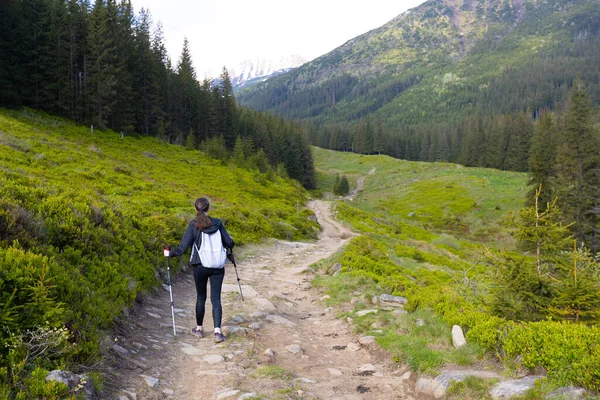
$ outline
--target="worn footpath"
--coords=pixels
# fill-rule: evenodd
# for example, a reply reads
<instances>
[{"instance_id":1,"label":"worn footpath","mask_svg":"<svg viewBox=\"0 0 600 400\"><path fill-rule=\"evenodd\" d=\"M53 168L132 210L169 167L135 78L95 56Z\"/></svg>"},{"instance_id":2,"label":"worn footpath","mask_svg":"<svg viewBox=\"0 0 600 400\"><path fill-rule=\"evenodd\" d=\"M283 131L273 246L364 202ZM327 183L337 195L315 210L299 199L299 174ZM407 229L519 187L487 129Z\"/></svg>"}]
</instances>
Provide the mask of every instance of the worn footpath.
<instances>
[{"instance_id":1,"label":"worn footpath","mask_svg":"<svg viewBox=\"0 0 600 400\"><path fill-rule=\"evenodd\" d=\"M310 203L323 229L316 243L297 243L277 241L270 245L248 246L235 253L245 301L241 301L233 266L228 264L223 292L224 330L229 339L216 345L212 336L212 318L209 299L205 321L206 337L201 339L190 335L194 322L195 291L191 270L175 276L172 288L175 304L177 335L173 336L168 288L147 297L120 328L110 344L106 364L109 379L105 391L110 399L299 399L303 398L326 399L414 399L414 380L370 339L354 336L351 327L320 299L323 295L310 285L313 275L310 265L333 254L351 238L352 233L332 218L329 202L315 201Z\"/></svg>"}]
</instances>

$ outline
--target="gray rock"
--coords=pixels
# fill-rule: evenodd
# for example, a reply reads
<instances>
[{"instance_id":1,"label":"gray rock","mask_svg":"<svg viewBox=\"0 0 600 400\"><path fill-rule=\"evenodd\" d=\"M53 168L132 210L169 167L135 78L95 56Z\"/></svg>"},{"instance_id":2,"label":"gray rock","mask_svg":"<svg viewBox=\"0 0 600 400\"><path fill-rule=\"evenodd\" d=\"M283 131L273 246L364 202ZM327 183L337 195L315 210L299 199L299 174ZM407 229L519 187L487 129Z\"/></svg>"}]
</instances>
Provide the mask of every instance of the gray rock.
<instances>
[{"instance_id":1,"label":"gray rock","mask_svg":"<svg viewBox=\"0 0 600 400\"><path fill-rule=\"evenodd\" d=\"M358 351L362 348L361 347L359 344L352 342L353 343L349 343L346 347L347 350L354 351Z\"/></svg>"},{"instance_id":2,"label":"gray rock","mask_svg":"<svg viewBox=\"0 0 600 400\"><path fill-rule=\"evenodd\" d=\"M271 314L269 314L266 318L267 321L270 321L275 323L278 324L290 326L295 326L295 323L279 315Z\"/></svg>"},{"instance_id":3,"label":"gray rock","mask_svg":"<svg viewBox=\"0 0 600 400\"><path fill-rule=\"evenodd\" d=\"M72 373L68 371L60 370L53 370L47 374L45 379L47 382L54 381L60 382L65 384L69 389L73 389L81 385L82 385L84 391L87 398L93 396L95 391L93 384L90 378L85 375L80 375Z\"/></svg>"},{"instance_id":4,"label":"gray rock","mask_svg":"<svg viewBox=\"0 0 600 400\"><path fill-rule=\"evenodd\" d=\"M327 271L329 275L333 275L341 270L342 267L340 263L336 263Z\"/></svg>"},{"instance_id":5,"label":"gray rock","mask_svg":"<svg viewBox=\"0 0 600 400\"><path fill-rule=\"evenodd\" d=\"M112 349L117 353L121 355L128 355L129 353L129 351L116 343L112 345Z\"/></svg>"},{"instance_id":6,"label":"gray rock","mask_svg":"<svg viewBox=\"0 0 600 400\"><path fill-rule=\"evenodd\" d=\"M256 319L263 318L270 314L266 313L268 312L261 311L259 312L255 312L251 314L250 315L251 318ZM259 300L261 299L255 299L255 301ZM264 300L266 300L265 298Z\"/></svg>"},{"instance_id":7,"label":"gray rock","mask_svg":"<svg viewBox=\"0 0 600 400\"><path fill-rule=\"evenodd\" d=\"M230 398L237 395L239 392L240 394L240 390L228 390L217 394L216 399L219 400Z\"/></svg>"},{"instance_id":8,"label":"gray rock","mask_svg":"<svg viewBox=\"0 0 600 400\"><path fill-rule=\"evenodd\" d=\"M267 348L264 352L264 354L268 356L268 357L272 359L273 358L275 357L275 354L273 350L269 348Z\"/></svg>"},{"instance_id":9,"label":"gray rock","mask_svg":"<svg viewBox=\"0 0 600 400\"><path fill-rule=\"evenodd\" d=\"M127 397L128 399L133 400L137 400L137 393L134 391L123 390L123 392Z\"/></svg>"},{"instance_id":10,"label":"gray rock","mask_svg":"<svg viewBox=\"0 0 600 400\"><path fill-rule=\"evenodd\" d=\"M234 315L236 316L231 317L231 320L238 324L241 323L245 322L245 320L242 316L238 315Z\"/></svg>"},{"instance_id":11,"label":"gray rock","mask_svg":"<svg viewBox=\"0 0 600 400\"><path fill-rule=\"evenodd\" d=\"M262 329L263 326L262 325L260 322L255 322L249 325L250 330L251 329L254 330L258 330Z\"/></svg>"},{"instance_id":12,"label":"gray rock","mask_svg":"<svg viewBox=\"0 0 600 400\"><path fill-rule=\"evenodd\" d=\"M262 310L270 311L274 311L277 309L276 308L268 299L264 298L255 298L254 300L258 308ZM256 314L256 313L252 314L251 313L251 317ZM266 312L265 315L267 315Z\"/></svg>"},{"instance_id":13,"label":"gray rock","mask_svg":"<svg viewBox=\"0 0 600 400\"><path fill-rule=\"evenodd\" d=\"M146 314L156 319L160 319L163 318L159 315L155 313L150 312L146 312Z\"/></svg>"},{"instance_id":14,"label":"gray rock","mask_svg":"<svg viewBox=\"0 0 600 400\"><path fill-rule=\"evenodd\" d=\"M359 343L364 346L367 346L375 343L375 337L373 336L366 336L359 338Z\"/></svg>"},{"instance_id":15,"label":"gray rock","mask_svg":"<svg viewBox=\"0 0 600 400\"><path fill-rule=\"evenodd\" d=\"M431 378L423 377L418 379L415 389L417 392L424 393L437 399L439 399L445 396L446 392L452 381L459 382L470 376L474 376L486 379L501 378L499 374L490 371L470 370L460 370L458 371L446 371L442 373L435 378ZM410 379L410 374L407 375L406 379Z\"/></svg>"},{"instance_id":16,"label":"gray rock","mask_svg":"<svg viewBox=\"0 0 600 400\"><path fill-rule=\"evenodd\" d=\"M362 310L357 312L356 315L356 316L361 317L371 313L377 313L378 311L379 310L372 309L370 310Z\"/></svg>"},{"instance_id":17,"label":"gray rock","mask_svg":"<svg viewBox=\"0 0 600 400\"><path fill-rule=\"evenodd\" d=\"M396 316L408 314L408 312L406 310L402 309L396 309L392 311L392 315L394 315Z\"/></svg>"},{"instance_id":18,"label":"gray rock","mask_svg":"<svg viewBox=\"0 0 600 400\"><path fill-rule=\"evenodd\" d=\"M139 375L144 379L146 383L149 387L156 388L159 384L159 379L151 376L143 375Z\"/></svg>"},{"instance_id":19,"label":"gray rock","mask_svg":"<svg viewBox=\"0 0 600 400\"><path fill-rule=\"evenodd\" d=\"M211 365L221 363L225 361L224 357L220 355L208 355L204 357L201 360Z\"/></svg>"},{"instance_id":20,"label":"gray rock","mask_svg":"<svg viewBox=\"0 0 600 400\"><path fill-rule=\"evenodd\" d=\"M328 370L331 376L342 376L343 374L340 370L332 368L328 368Z\"/></svg>"},{"instance_id":21,"label":"gray rock","mask_svg":"<svg viewBox=\"0 0 600 400\"><path fill-rule=\"evenodd\" d=\"M466 345L466 340L462 330L459 325L454 325L452 328L452 341L453 345L455 348L459 348L465 345Z\"/></svg>"},{"instance_id":22,"label":"gray rock","mask_svg":"<svg viewBox=\"0 0 600 400\"><path fill-rule=\"evenodd\" d=\"M331 299L331 296L327 295L325 295L321 297L320 300L323 301L329 299Z\"/></svg>"},{"instance_id":23,"label":"gray rock","mask_svg":"<svg viewBox=\"0 0 600 400\"><path fill-rule=\"evenodd\" d=\"M535 382L544 377L540 376L528 376L521 379L510 380L501 382L496 385L491 389L490 393L493 399L509 399L513 396L522 394L528 390L533 387Z\"/></svg>"},{"instance_id":24,"label":"gray rock","mask_svg":"<svg viewBox=\"0 0 600 400\"><path fill-rule=\"evenodd\" d=\"M296 273L300 274L315 274L316 272L315 270L309 267L305 267L303 268Z\"/></svg>"},{"instance_id":25,"label":"gray rock","mask_svg":"<svg viewBox=\"0 0 600 400\"><path fill-rule=\"evenodd\" d=\"M412 218L413 217L417 214L414 212L410 212L409 214L408 212L408 217Z\"/></svg>"},{"instance_id":26,"label":"gray rock","mask_svg":"<svg viewBox=\"0 0 600 400\"><path fill-rule=\"evenodd\" d=\"M416 326L424 326L425 324L424 320L420 318L419 317L416 321Z\"/></svg>"},{"instance_id":27,"label":"gray rock","mask_svg":"<svg viewBox=\"0 0 600 400\"><path fill-rule=\"evenodd\" d=\"M242 395L238 397L238 400L245 400L249 398L256 397L257 395L257 393L253 392L249 393L242 394Z\"/></svg>"},{"instance_id":28,"label":"gray rock","mask_svg":"<svg viewBox=\"0 0 600 400\"><path fill-rule=\"evenodd\" d=\"M570 386L568 387L563 387L556 390L548 394L544 399L551 400L574 400L585 399L589 394L587 390L579 387Z\"/></svg>"},{"instance_id":29,"label":"gray rock","mask_svg":"<svg viewBox=\"0 0 600 400\"><path fill-rule=\"evenodd\" d=\"M387 294L383 294L379 296L379 298L382 302L393 303L397 303L403 305L407 304L408 303L408 299L404 297L400 296L395 296Z\"/></svg>"},{"instance_id":30,"label":"gray rock","mask_svg":"<svg viewBox=\"0 0 600 400\"><path fill-rule=\"evenodd\" d=\"M376 367L372 364L368 363L370 364L366 364L359 366L358 370L363 373L367 372L368 373L372 373L376 372Z\"/></svg>"},{"instance_id":31,"label":"gray rock","mask_svg":"<svg viewBox=\"0 0 600 400\"><path fill-rule=\"evenodd\" d=\"M293 354L302 354L303 352L303 350L300 345L296 344L292 344L292 345L287 346L286 345L285 350Z\"/></svg>"}]
</instances>

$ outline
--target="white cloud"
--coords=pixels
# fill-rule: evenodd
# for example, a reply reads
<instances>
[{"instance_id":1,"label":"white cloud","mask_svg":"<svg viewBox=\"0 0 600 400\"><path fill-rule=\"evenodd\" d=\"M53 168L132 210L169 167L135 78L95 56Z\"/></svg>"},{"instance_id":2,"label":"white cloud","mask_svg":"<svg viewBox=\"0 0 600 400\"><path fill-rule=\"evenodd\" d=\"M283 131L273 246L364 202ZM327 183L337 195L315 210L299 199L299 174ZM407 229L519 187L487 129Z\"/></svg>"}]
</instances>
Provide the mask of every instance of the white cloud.
<instances>
[{"instance_id":1,"label":"white cloud","mask_svg":"<svg viewBox=\"0 0 600 400\"><path fill-rule=\"evenodd\" d=\"M416 6L425 0L307 0L295 2L287 2L279 0L257 0L253 1L231 0L226 1L208 0L131 0L137 13L142 7L150 9L155 23L160 21L163 26L167 48L174 63L178 60L185 36L189 40L193 61L200 79L204 78L204 71L211 70L218 73L223 66L233 67L240 62L252 58L274 58L296 54L311 60L328 52L352 38L382 25L408 9Z\"/></svg>"}]
</instances>

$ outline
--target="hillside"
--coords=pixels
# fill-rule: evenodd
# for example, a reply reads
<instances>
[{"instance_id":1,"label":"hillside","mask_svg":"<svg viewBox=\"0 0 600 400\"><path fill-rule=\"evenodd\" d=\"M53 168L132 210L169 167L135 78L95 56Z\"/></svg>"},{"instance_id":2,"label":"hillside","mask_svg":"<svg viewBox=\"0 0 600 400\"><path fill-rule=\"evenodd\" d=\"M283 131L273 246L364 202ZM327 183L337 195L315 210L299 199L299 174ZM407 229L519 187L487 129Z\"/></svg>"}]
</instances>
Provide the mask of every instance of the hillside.
<instances>
[{"instance_id":1,"label":"hillside","mask_svg":"<svg viewBox=\"0 0 600 400\"><path fill-rule=\"evenodd\" d=\"M238 167L232 162L226 164L195 150L189 150L148 137L123 136L109 130L101 132L31 110L11 111L0 109L0 317L0 397L10 397L20 392L27 398L43 397L64 389L44 384L45 371L60 367L76 371L87 369L97 359L100 341L115 319L129 308L139 295L159 285L165 278L163 246L178 243L190 218L194 216L193 202L199 195L207 196L212 201L211 215L220 218L239 245L258 242L272 237L290 240L315 238L319 228L306 217L312 213L299 208L307 201L307 193L297 182L279 177L273 170L263 173ZM171 265L175 273L186 263L182 256L181 264Z\"/></svg>"},{"instance_id":2,"label":"hillside","mask_svg":"<svg viewBox=\"0 0 600 400\"><path fill-rule=\"evenodd\" d=\"M595 0L564 1L560 0L431 0L398 16L383 26L352 39L343 45L295 70L241 92L236 96L239 102L259 110L270 110L288 118L303 119L320 123L340 123L344 126L368 116L382 122L383 129L396 133L400 126L425 124L434 129L450 121L459 121L472 113L499 114L530 110L554 109L566 99L566 93L578 72L591 86L590 92L595 105L600 102L598 83L600 11Z\"/></svg>"},{"instance_id":3,"label":"hillside","mask_svg":"<svg viewBox=\"0 0 600 400\"><path fill-rule=\"evenodd\" d=\"M318 149L314 151L320 189L330 191L337 175L349 177L353 188L360 179L364 189L352 198L335 198L335 214L359 234L340 253L321 264L322 275L313 282L331 296L328 304L345 308L343 316L351 318L359 334L370 335L400 363L409 365L413 371L432 376L454 370L489 371L502 366L510 376L541 375L546 376L527 398L541 398L562 385L582 386L597 392L600 388L598 348L600 333L597 324L600 306L597 262L583 250L575 250L565 228L553 223L552 209L541 212L523 206L527 178L526 174L479 168L466 168L457 164L409 162L385 156L369 156ZM487 390L494 384L493 380L479 378L456 388L452 398L491 398L485 393L473 393L468 390ZM459 326L466 336L467 345L458 348L450 338L454 325ZM407 301L401 311L384 298L379 296L382 292L404 297ZM326 273L336 262L340 271L333 276Z\"/></svg>"}]
</instances>

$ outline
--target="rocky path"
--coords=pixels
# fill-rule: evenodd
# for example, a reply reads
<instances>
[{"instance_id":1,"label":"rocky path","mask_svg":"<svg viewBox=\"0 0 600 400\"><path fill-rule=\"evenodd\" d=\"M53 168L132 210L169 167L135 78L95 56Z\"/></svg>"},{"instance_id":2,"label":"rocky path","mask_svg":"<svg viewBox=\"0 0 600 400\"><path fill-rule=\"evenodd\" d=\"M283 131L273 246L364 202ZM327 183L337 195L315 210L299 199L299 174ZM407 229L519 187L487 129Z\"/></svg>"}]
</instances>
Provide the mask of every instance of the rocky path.
<instances>
[{"instance_id":1,"label":"rocky path","mask_svg":"<svg viewBox=\"0 0 600 400\"><path fill-rule=\"evenodd\" d=\"M352 334L352 327L336 317L336 311L326 307L319 292L310 285L313 275L308 266L331 255L347 242L353 233L332 218L328 202L315 201L310 204L324 229L316 243L296 243L276 241L272 245L240 249L236 254L245 300L241 302L232 265L227 267L223 297L225 330L229 339L217 345L211 336L201 339L192 336L189 331L195 324L194 314L195 292L191 271L178 274L173 285L178 336L173 336L168 291L162 290L139 306L110 346L107 367L111 378L106 390L110 399L341 399L414 399L414 381L372 342L371 338L359 338ZM205 330L212 331L212 317L208 303Z\"/></svg>"}]
</instances>

